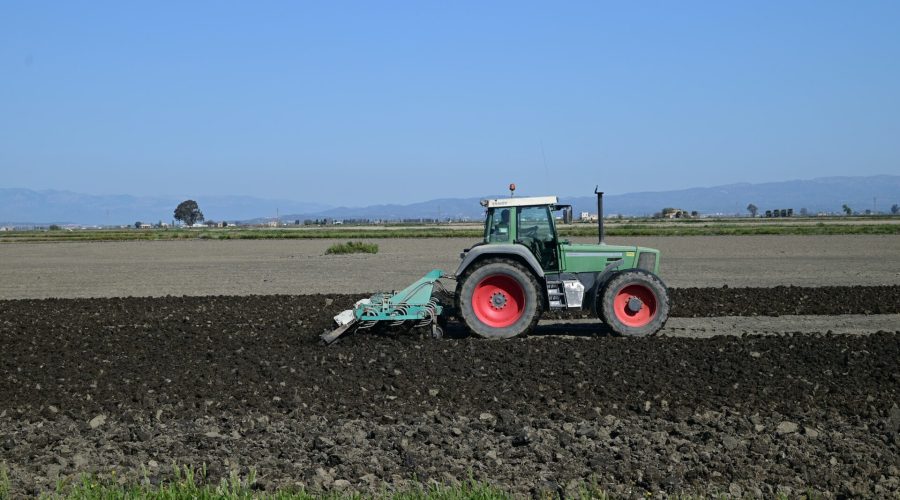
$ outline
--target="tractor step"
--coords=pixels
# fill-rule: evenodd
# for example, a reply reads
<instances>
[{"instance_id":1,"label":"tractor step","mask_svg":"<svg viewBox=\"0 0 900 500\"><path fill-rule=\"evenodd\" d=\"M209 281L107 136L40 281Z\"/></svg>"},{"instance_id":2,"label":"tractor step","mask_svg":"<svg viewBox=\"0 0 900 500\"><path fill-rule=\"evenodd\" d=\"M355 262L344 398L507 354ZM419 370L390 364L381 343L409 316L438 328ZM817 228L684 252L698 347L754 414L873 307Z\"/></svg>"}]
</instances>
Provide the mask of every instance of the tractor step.
<instances>
[{"instance_id":1,"label":"tractor step","mask_svg":"<svg viewBox=\"0 0 900 500\"><path fill-rule=\"evenodd\" d=\"M548 302L551 309L581 308L584 295L584 287L578 280L564 280L562 281L547 281L547 288Z\"/></svg>"},{"instance_id":2,"label":"tractor step","mask_svg":"<svg viewBox=\"0 0 900 500\"><path fill-rule=\"evenodd\" d=\"M565 294L562 290L564 284L560 281L547 281L547 289L548 301L550 309L562 309L566 308Z\"/></svg>"}]
</instances>

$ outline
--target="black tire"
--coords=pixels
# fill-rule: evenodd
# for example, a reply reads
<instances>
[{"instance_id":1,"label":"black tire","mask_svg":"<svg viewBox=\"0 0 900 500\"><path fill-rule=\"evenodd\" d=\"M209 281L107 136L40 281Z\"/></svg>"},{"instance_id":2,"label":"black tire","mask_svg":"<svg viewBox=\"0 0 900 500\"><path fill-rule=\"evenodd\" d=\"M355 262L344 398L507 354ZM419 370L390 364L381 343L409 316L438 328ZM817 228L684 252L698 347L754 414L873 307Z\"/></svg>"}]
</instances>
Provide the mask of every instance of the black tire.
<instances>
[{"instance_id":1,"label":"black tire","mask_svg":"<svg viewBox=\"0 0 900 500\"><path fill-rule=\"evenodd\" d=\"M487 339L506 339L526 333L533 329L541 315L543 302L540 293L540 284L530 270L514 260L498 258L490 258L472 265L458 281L456 297L458 305L458 312L463 322L471 333ZM502 327L493 326L480 319L473 304L474 296L477 288L485 279L498 276L510 279L517 283L523 292L521 314L512 324Z\"/></svg>"},{"instance_id":2,"label":"black tire","mask_svg":"<svg viewBox=\"0 0 900 500\"><path fill-rule=\"evenodd\" d=\"M598 311L601 320L609 326L613 332L619 335L631 337L642 337L656 334L667 322L669 311L669 299L666 286L656 275L643 270L632 269L618 273L606 283L599 297ZM635 304L641 308L636 312L628 308L628 296L638 299Z\"/></svg>"}]
</instances>

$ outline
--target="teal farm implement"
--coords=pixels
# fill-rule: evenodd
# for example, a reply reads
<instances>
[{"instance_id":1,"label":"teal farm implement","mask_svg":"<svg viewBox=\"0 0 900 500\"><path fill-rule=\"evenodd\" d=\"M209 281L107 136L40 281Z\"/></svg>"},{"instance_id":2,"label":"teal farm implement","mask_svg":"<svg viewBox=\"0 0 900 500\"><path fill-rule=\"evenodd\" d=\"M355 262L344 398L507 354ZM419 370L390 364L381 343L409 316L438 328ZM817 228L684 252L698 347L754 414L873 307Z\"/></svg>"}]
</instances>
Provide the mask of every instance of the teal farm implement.
<instances>
[{"instance_id":1,"label":"teal farm implement","mask_svg":"<svg viewBox=\"0 0 900 500\"><path fill-rule=\"evenodd\" d=\"M431 326L433 336L441 336L442 332L436 320L443 312L443 307L434 295L435 286L442 287L438 280L444 274L439 270L433 270L425 276L401 291L392 294L380 293L356 303L353 309L343 312L335 318L339 328L321 336L326 343L332 343L353 327L358 330L370 328L387 322L394 327L410 321L417 327Z\"/></svg>"}]
</instances>

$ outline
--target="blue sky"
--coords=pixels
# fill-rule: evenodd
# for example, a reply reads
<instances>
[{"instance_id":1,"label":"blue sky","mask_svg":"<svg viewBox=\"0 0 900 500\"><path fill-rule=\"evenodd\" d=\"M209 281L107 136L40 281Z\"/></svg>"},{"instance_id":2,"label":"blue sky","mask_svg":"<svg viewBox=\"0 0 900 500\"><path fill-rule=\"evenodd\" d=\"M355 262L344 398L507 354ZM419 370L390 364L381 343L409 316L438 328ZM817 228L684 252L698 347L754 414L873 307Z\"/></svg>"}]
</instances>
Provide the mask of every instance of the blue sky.
<instances>
[{"instance_id":1,"label":"blue sky","mask_svg":"<svg viewBox=\"0 0 900 500\"><path fill-rule=\"evenodd\" d=\"M501 192L510 181L519 184L522 194L589 194L596 183L613 193L841 175L897 174L900 167L900 1L819 1L751 2L27 2L5 1L0 7L0 186L67 190L97 194L237 194L347 204L414 201Z\"/></svg>"}]
</instances>

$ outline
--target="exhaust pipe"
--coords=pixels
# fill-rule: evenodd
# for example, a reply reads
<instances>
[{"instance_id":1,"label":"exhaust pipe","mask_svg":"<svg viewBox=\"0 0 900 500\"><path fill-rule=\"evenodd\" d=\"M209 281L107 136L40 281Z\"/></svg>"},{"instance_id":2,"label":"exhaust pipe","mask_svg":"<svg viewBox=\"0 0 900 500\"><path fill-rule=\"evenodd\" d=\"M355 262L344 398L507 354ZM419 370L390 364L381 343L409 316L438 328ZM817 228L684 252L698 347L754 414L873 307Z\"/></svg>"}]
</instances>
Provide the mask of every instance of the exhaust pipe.
<instances>
[{"instance_id":1,"label":"exhaust pipe","mask_svg":"<svg viewBox=\"0 0 900 500\"><path fill-rule=\"evenodd\" d=\"M598 191L599 185L597 185L594 192L597 196L598 218L598 228L599 244L604 244L605 236L604 227L603 204L603 192Z\"/></svg>"}]
</instances>

